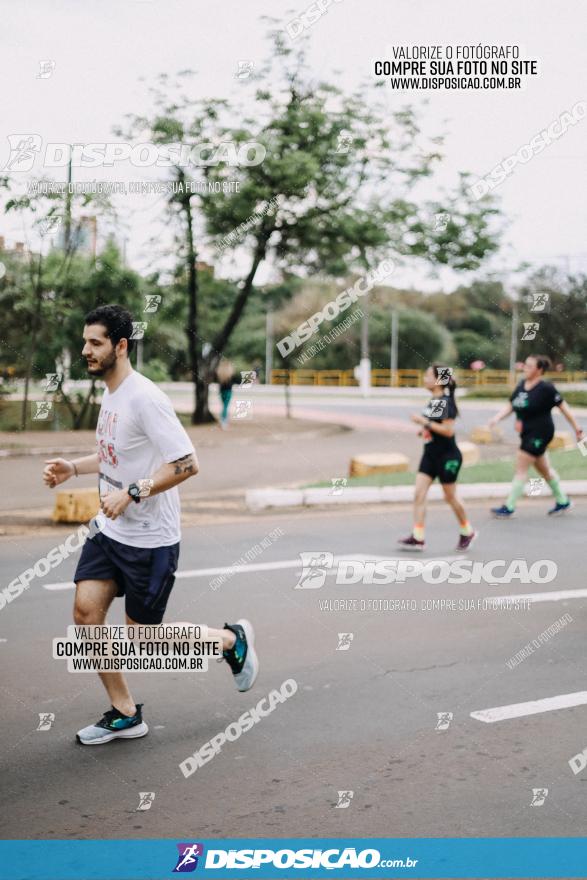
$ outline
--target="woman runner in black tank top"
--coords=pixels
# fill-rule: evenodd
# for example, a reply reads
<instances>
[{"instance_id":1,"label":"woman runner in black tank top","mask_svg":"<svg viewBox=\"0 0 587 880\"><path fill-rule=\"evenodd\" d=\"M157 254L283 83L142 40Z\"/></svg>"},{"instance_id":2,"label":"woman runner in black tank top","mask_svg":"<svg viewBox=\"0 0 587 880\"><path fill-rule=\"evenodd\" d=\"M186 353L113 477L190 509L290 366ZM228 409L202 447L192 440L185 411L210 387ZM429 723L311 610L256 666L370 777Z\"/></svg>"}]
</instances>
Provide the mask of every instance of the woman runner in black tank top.
<instances>
[{"instance_id":1,"label":"woman runner in black tank top","mask_svg":"<svg viewBox=\"0 0 587 880\"><path fill-rule=\"evenodd\" d=\"M443 490L445 499L452 509L459 522L460 532L457 550L467 550L477 535L468 521L466 513L456 494L456 483L462 462L462 455L456 443L454 426L458 411L455 399L456 384L452 376L452 368L434 364L424 373L424 386L433 394L421 415L412 415L412 421L421 426L420 434L424 441L424 449L417 473L414 496L414 525L411 535L397 542L402 550L421 550L425 549L424 528L427 494L434 480L438 478Z\"/></svg>"}]
</instances>

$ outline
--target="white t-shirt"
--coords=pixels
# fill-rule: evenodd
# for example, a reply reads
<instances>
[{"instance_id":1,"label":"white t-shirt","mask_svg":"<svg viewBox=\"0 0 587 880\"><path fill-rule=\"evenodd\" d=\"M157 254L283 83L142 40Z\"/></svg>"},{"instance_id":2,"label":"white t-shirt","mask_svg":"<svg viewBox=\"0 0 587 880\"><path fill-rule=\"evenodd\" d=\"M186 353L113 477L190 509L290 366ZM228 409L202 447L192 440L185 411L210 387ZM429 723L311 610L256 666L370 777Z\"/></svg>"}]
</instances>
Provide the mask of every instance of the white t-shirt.
<instances>
[{"instance_id":1,"label":"white t-shirt","mask_svg":"<svg viewBox=\"0 0 587 880\"><path fill-rule=\"evenodd\" d=\"M134 370L123 381L112 394L106 389L103 396L96 433L97 449L99 461L99 490L101 498L109 492L128 487L130 483L149 478L164 463L169 463L194 452L193 444L177 417L169 399L155 384ZM180 541L180 505L178 488L174 487L153 497L142 498L138 504L132 501L121 516L114 521L99 513L98 523L102 533L108 537L133 547L148 548L172 545Z\"/></svg>"}]
</instances>

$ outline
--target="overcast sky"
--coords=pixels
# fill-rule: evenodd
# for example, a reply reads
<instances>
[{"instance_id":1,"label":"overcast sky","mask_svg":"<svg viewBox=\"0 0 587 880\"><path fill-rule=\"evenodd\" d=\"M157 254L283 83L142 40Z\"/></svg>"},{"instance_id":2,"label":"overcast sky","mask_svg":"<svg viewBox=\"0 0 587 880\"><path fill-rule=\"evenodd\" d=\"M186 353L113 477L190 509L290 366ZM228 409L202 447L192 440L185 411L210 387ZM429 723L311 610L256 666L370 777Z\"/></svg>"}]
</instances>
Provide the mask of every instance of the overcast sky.
<instances>
[{"instance_id":1,"label":"overcast sky","mask_svg":"<svg viewBox=\"0 0 587 880\"><path fill-rule=\"evenodd\" d=\"M286 22L309 7L308 1L224 0L217 4L195 0L28 0L1 0L0 73L3 85L0 121L0 168L8 160L8 134L37 133L45 141L90 143L113 141L112 128L130 112L150 112L147 88L139 79L192 67L197 73L193 86L194 97L236 97L246 86L235 78L238 60L249 60L260 66L268 51L262 14L270 14ZM540 59L540 76L530 78L522 91L431 91L424 113L427 133L446 130L445 159L436 179L439 187L451 187L462 169L480 177L580 100L587 100L585 0L474 0L340 0L310 28L309 61L315 73L349 90L372 74L373 59L390 57L391 44L519 44L525 57ZM510 224L505 248L494 266L514 266L521 260L541 262L568 255L571 269L587 269L585 176L587 145L587 117L532 160L518 167L496 192ZM149 265L148 239L154 234L167 235L158 222L158 196L119 198L118 205L128 224L128 260L139 270ZM78 179L141 180L141 169L79 170ZM404 270L394 283L435 285L419 267ZM420 106L426 93L415 92L395 97L388 91L390 108L409 101ZM1 217L0 231L10 242L22 237L12 219ZM37 79L40 59L53 59L56 68L48 79ZM439 279L449 287L459 278L448 272ZM54 177L64 180L64 170L55 168Z\"/></svg>"}]
</instances>

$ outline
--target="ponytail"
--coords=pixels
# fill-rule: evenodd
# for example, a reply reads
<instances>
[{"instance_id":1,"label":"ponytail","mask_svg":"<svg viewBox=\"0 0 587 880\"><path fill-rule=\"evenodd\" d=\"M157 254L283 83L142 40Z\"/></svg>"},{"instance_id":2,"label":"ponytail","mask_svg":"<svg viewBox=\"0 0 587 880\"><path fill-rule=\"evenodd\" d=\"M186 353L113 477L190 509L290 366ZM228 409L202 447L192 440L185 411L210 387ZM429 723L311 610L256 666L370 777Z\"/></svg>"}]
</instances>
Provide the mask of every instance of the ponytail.
<instances>
[{"instance_id":1,"label":"ponytail","mask_svg":"<svg viewBox=\"0 0 587 880\"><path fill-rule=\"evenodd\" d=\"M435 363L431 365L437 380L437 384L443 385L445 397L449 397L454 403L456 416L458 414L458 408L456 404L455 394L457 386L457 384L454 378L453 369L444 365Z\"/></svg>"}]
</instances>

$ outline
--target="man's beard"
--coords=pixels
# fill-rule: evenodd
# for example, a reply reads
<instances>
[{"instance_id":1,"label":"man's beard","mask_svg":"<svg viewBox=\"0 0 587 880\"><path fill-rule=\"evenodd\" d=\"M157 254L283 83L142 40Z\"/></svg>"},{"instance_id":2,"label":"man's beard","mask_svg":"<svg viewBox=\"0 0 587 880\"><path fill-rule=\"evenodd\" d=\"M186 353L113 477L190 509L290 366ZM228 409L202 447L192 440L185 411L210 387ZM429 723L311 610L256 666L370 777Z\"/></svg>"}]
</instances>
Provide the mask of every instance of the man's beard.
<instances>
[{"instance_id":1,"label":"man's beard","mask_svg":"<svg viewBox=\"0 0 587 880\"><path fill-rule=\"evenodd\" d=\"M113 351L101 361L96 362L95 366L91 368L89 364L87 364L87 369L91 376L96 377L102 377L111 370L113 369L116 364L116 353Z\"/></svg>"}]
</instances>

